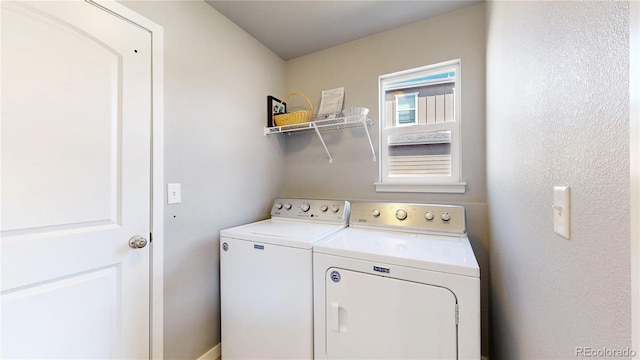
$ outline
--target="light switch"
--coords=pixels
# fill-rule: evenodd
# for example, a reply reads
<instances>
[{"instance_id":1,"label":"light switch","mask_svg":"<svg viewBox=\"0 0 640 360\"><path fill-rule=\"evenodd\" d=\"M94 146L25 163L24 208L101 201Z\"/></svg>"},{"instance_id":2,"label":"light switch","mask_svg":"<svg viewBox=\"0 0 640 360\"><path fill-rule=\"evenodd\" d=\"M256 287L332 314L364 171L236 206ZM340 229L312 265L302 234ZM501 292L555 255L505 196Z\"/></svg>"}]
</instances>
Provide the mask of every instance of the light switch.
<instances>
[{"instance_id":1,"label":"light switch","mask_svg":"<svg viewBox=\"0 0 640 360\"><path fill-rule=\"evenodd\" d=\"M181 203L181 185L178 183L171 183L167 184L167 203L170 204L176 204Z\"/></svg>"},{"instance_id":2,"label":"light switch","mask_svg":"<svg viewBox=\"0 0 640 360\"><path fill-rule=\"evenodd\" d=\"M554 186L554 198L553 207L554 217L553 215L554 223L554 229L555 233L568 239L570 239L570 188L567 186Z\"/></svg>"}]
</instances>

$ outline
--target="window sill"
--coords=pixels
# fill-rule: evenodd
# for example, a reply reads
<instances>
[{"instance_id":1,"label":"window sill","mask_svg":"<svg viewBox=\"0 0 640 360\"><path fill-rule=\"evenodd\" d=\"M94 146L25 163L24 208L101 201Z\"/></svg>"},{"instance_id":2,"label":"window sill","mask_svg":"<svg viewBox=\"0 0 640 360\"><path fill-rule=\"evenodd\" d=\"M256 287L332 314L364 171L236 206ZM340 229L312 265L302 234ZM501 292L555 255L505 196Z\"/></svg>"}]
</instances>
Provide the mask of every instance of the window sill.
<instances>
[{"instance_id":1,"label":"window sill","mask_svg":"<svg viewBox=\"0 0 640 360\"><path fill-rule=\"evenodd\" d=\"M394 192L417 193L458 193L462 194L466 192L466 182L441 183L425 184L397 183L385 183L377 182L373 184L376 186L376 192Z\"/></svg>"}]
</instances>

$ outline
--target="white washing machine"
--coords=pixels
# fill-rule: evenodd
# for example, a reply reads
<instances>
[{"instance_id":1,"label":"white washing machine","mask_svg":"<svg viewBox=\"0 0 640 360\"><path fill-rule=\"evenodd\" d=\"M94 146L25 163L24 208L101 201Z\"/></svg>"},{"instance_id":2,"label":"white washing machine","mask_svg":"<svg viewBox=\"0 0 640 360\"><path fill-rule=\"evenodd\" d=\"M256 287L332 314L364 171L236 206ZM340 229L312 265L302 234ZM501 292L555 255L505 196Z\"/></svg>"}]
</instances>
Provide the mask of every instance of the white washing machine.
<instances>
[{"instance_id":1,"label":"white washing machine","mask_svg":"<svg viewBox=\"0 0 640 360\"><path fill-rule=\"evenodd\" d=\"M402 203L353 203L348 228L314 245L314 354L317 359L480 359L480 277L478 264L466 234L464 207Z\"/></svg>"},{"instance_id":2,"label":"white washing machine","mask_svg":"<svg viewBox=\"0 0 640 360\"><path fill-rule=\"evenodd\" d=\"M347 201L300 199L277 199L272 208L270 219L222 230L220 243L221 309L221 334L222 358L226 360L237 359L313 359L313 320L312 247L315 243L347 227L350 205Z\"/></svg>"}]
</instances>

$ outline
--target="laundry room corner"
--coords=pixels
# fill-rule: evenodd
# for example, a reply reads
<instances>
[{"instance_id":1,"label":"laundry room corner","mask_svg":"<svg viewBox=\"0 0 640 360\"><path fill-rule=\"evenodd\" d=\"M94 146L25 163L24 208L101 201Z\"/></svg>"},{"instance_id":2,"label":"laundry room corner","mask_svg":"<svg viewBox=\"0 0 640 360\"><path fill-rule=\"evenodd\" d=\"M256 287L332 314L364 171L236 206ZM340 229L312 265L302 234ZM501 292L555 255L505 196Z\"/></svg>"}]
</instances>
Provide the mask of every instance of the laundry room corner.
<instances>
[{"instance_id":1,"label":"laundry room corner","mask_svg":"<svg viewBox=\"0 0 640 360\"><path fill-rule=\"evenodd\" d=\"M311 54L286 61L286 85L288 91L299 91L307 95L317 106L322 90L345 87L345 107L362 106L372 109L370 115L375 125L368 127L378 155L379 154L378 79L380 75L457 58L461 58L462 78L462 175L467 183L465 194L405 193L376 192L375 184L378 180L380 163L372 161L363 131L347 129L339 132L327 132L323 139L331 150L333 162L329 162L320 142L313 133L287 137L285 159L285 182L283 196L332 198L353 200L378 200L461 205L466 207L469 238L480 264L482 300L482 336L483 356L488 354L490 345L489 290L489 249L488 210L486 200L485 155L485 4L481 3ZM437 37L429 36L438 33Z\"/></svg>"},{"instance_id":2,"label":"laundry room corner","mask_svg":"<svg viewBox=\"0 0 640 360\"><path fill-rule=\"evenodd\" d=\"M323 360L334 359L508 359L640 358L640 0L547 1L459 0L72 0L0 0L1 56L0 199L0 358L14 359Z\"/></svg>"}]
</instances>

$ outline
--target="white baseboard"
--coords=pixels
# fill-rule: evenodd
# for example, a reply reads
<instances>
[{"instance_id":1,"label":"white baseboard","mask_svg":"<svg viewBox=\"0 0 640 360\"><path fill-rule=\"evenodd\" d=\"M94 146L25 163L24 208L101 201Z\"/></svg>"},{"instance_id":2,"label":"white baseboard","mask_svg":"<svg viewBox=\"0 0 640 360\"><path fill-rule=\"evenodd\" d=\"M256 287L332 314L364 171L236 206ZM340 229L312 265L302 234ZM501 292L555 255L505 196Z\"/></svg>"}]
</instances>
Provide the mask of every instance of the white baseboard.
<instances>
[{"instance_id":1,"label":"white baseboard","mask_svg":"<svg viewBox=\"0 0 640 360\"><path fill-rule=\"evenodd\" d=\"M221 344L219 343L200 357L198 360L214 360L218 359L221 355Z\"/></svg>"}]
</instances>

